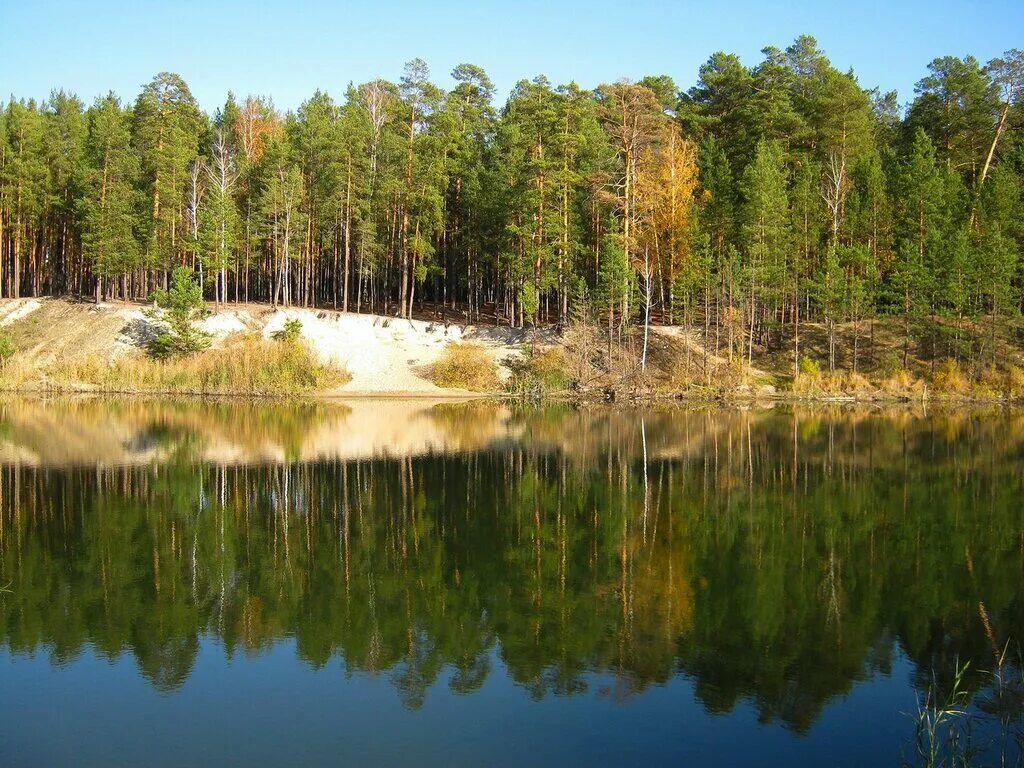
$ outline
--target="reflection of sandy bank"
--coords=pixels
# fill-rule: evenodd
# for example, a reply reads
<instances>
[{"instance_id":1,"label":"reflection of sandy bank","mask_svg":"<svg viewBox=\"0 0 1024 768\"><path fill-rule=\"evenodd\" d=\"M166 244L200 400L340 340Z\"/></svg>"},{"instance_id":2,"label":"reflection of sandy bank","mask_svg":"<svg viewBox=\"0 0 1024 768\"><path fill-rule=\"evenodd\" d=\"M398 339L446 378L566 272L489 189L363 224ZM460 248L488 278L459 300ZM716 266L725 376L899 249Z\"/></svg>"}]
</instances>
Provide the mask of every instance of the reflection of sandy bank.
<instances>
[{"instance_id":1,"label":"reflection of sandy bank","mask_svg":"<svg viewBox=\"0 0 1024 768\"><path fill-rule=\"evenodd\" d=\"M977 419L977 413L920 413L904 409L882 412L861 408L787 407L748 409L671 406L647 407L573 407L558 405L536 408L482 401L433 401L425 398L298 402L230 400L64 398L56 400L22 399L0 400L0 465L45 466L106 466L177 462L249 464L404 457L515 447L528 453L555 454L570 462L608 468L620 462L701 460L714 467L743 463L750 474L759 463L789 459L808 462L810 456L842 455L847 466L873 467L900 461L904 444L942 456L956 447L992 439L996 431L1018 436L1024 429L1024 417L1011 411L990 419Z\"/></svg>"},{"instance_id":2,"label":"reflection of sandy bank","mask_svg":"<svg viewBox=\"0 0 1024 768\"><path fill-rule=\"evenodd\" d=\"M426 400L360 400L344 403L260 403L85 399L46 400L19 399L0 401L0 464L34 466L112 465L175 461L201 461L231 464L407 456L478 449L509 435L509 412L504 406L480 402L455 405Z\"/></svg>"},{"instance_id":3,"label":"reflection of sandy bank","mask_svg":"<svg viewBox=\"0 0 1024 768\"><path fill-rule=\"evenodd\" d=\"M308 434L298 458L308 460L328 458L343 459L414 456L432 453L471 451L480 449L508 435L509 411L504 406L487 403L464 403L458 404L389 399L385 400L367 400L346 401L348 412L341 420L320 423Z\"/></svg>"}]
</instances>

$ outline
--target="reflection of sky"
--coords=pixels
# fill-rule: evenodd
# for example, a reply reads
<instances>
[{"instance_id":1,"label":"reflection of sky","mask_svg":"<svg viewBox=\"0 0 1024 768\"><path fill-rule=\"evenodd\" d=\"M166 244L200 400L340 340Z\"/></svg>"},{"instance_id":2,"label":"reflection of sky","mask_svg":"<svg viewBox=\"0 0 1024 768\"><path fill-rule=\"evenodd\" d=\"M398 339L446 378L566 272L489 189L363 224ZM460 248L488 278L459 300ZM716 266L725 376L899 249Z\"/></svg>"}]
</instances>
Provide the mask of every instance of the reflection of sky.
<instances>
[{"instance_id":1,"label":"reflection of sky","mask_svg":"<svg viewBox=\"0 0 1024 768\"><path fill-rule=\"evenodd\" d=\"M181 688L162 694L141 676L131 653L110 662L88 651L62 666L52 666L45 652L23 657L0 650L0 763L93 766L128 765L354 765L362 763L436 765L700 764L779 766L804 765L895 765L901 748L913 734L914 693L910 685L911 663L896 653L891 676L878 675L830 703L806 735L800 737L778 723L760 726L753 706L744 702L727 715L708 715L693 697L693 683L682 676L623 700L602 693L615 684L609 675L589 676L586 694L533 701L505 672L498 649L491 652L491 671L480 689L469 695L456 695L448 687L452 672L443 673L427 692L421 709L405 708L387 673L346 675L343 660L335 658L317 670L301 660L291 638L259 654L238 653L228 660L222 644L204 637L192 672Z\"/></svg>"}]
</instances>

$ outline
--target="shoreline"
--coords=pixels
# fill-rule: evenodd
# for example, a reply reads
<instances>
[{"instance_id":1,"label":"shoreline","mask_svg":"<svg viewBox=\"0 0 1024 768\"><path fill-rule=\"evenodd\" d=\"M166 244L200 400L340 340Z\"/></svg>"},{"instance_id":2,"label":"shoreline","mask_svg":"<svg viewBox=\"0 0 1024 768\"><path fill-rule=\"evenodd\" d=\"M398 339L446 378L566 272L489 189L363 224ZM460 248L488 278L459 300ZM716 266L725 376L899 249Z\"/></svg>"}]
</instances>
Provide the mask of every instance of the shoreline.
<instances>
[{"instance_id":1,"label":"shoreline","mask_svg":"<svg viewBox=\"0 0 1024 768\"><path fill-rule=\"evenodd\" d=\"M920 362L895 374L876 366L866 374L814 370L793 380L791 360L777 349L760 351L751 364L729 359L701 345L699 335L682 326L651 326L651 357L646 375L639 371L627 345L616 351L615 366L602 373L605 339L593 337L593 327L563 330L465 324L315 309L251 304L222 306L198 324L212 339L210 349L168 364L158 377L138 373L155 367L145 348L158 325L134 303L90 304L63 298L0 299L0 332L14 340L15 353L0 366L0 393L37 396L87 395L121 397L180 397L264 400L444 400L454 402L493 399L557 403L696 403L891 404L910 403L1008 406L1024 402L1021 378L986 379L949 361L938 366ZM434 384L437 362L468 346L494 373L487 385L456 378L455 383L488 388L477 390ZM274 359L284 348L273 341L286 323L298 321L304 356L290 357L289 379L275 378ZM251 378L185 376L185 367L220 355L223 369L251 372ZM692 365L702 358L711 369L696 380ZM876 361L890 347L882 346L875 354ZM239 351L239 358L223 357L230 351ZM246 344L256 349L247 359Z\"/></svg>"},{"instance_id":2,"label":"shoreline","mask_svg":"<svg viewBox=\"0 0 1024 768\"><path fill-rule=\"evenodd\" d=\"M439 388L435 391L362 390L350 391L329 390L293 393L243 392L160 389L110 389L86 386L31 386L0 388L0 397L57 398L169 398L245 401L288 402L405 401L455 403L479 401L493 401L539 405L553 404L625 406L663 404L683 404L732 406L767 405L845 405L856 406L931 405L994 406L1007 407L1024 406L1024 398L969 396L965 395L931 394L921 397L911 397L885 393L820 395L790 394L783 391L769 394L733 392L714 393L660 392L616 392L613 398L598 392L581 394L560 392L553 392L530 396L503 391L481 392Z\"/></svg>"}]
</instances>

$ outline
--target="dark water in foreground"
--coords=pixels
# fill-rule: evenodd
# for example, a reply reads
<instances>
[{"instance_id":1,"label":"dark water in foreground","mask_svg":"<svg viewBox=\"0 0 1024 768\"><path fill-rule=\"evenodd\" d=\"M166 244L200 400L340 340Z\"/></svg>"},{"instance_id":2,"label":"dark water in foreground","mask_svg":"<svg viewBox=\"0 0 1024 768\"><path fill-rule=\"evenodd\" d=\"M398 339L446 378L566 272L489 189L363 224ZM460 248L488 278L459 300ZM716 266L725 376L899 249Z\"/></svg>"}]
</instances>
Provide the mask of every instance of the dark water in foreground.
<instances>
[{"instance_id":1,"label":"dark water in foreground","mask_svg":"<svg viewBox=\"0 0 1024 768\"><path fill-rule=\"evenodd\" d=\"M759 411L518 409L501 406L358 402L349 406L0 401L0 615L0 766L454 764L919 765L918 746L936 742L945 755L970 751L978 765L1019 764L1023 728L1019 644L1024 638L1024 417L1010 413L941 413L779 409ZM942 720L934 738L918 737L915 714L928 697L967 713Z\"/></svg>"}]
</instances>

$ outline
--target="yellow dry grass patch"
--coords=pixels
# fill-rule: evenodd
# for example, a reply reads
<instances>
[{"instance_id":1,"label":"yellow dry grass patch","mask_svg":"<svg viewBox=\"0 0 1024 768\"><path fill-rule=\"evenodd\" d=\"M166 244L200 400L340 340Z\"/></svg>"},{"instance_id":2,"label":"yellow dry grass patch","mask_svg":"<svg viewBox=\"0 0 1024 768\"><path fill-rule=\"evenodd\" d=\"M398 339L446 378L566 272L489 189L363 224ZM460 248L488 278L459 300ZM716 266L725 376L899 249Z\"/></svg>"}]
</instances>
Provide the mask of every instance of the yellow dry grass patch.
<instances>
[{"instance_id":1,"label":"yellow dry grass patch","mask_svg":"<svg viewBox=\"0 0 1024 768\"><path fill-rule=\"evenodd\" d=\"M430 368L429 375L430 380L439 387L485 392L491 392L499 390L501 386L497 365L488 351L480 345L467 343L450 344Z\"/></svg>"},{"instance_id":2,"label":"yellow dry grass patch","mask_svg":"<svg viewBox=\"0 0 1024 768\"><path fill-rule=\"evenodd\" d=\"M346 372L336 366L320 361L309 346L301 342L279 342L267 340L257 335L238 335L227 340L223 346L187 356L158 360L139 352L127 354L109 361L98 355L90 355L44 365L31 362L19 362L17 355L0 372L0 387L8 389L38 389L58 391L90 390L108 392L198 394L209 395L237 394L277 396L309 393L344 383L348 378Z\"/></svg>"}]
</instances>

